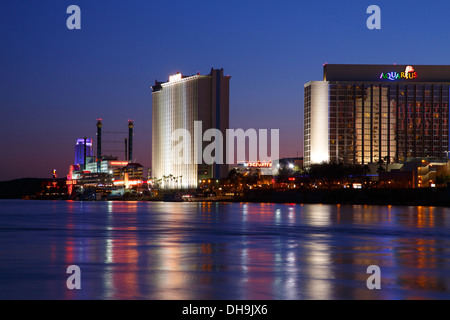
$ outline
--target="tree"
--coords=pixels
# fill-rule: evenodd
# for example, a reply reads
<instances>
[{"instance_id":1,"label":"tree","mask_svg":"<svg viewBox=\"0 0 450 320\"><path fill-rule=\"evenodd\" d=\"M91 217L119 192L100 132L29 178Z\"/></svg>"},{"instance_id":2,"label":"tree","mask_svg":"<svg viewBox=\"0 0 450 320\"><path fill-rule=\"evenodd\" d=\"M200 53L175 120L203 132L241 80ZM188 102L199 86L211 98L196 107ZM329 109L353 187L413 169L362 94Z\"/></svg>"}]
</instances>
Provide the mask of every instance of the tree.
<instances>
[{"instance_id":1,"label":"tree","mask_svg":"<svg viewBox=\"0 0 450 320\"><path fill-rule=\"evenodd\" d=\"M283 166L283 167L279 169L276 175L277 182L280 183L288 183L290 177L293 177L293 171L287 167L285 166Z\"/></svg>"},{"instance_id":2,"label":"tree","mask_svg":"<svg viewBox=\"0 0 450 320\"><path fill-rule=\"evenodd\" d=\"M379 165L377 169L377 173L384 172L386 171L384 167L383 166L384 162L381 158L377 163Z\"/></svg>"},{"instance_id":3,"label":"tree","mask_svg":"<svg viewBox=\"0 0 450 320\"><path fill-rule=\"evenodd\" d=\"M311 181L321 181L324 185L328 185L328 188L331 188L333 184L351 182L362 181L367 174L369 170L368 165L364 166L357 164L348 164L332 162L323 162L323 163L311 165L308 171L306 172Z\"/></svg>"},{"instance_id":4,"label":"tree","mask_svg":"<svg viewBox=\"0 0 450 320\"><path fill-rule=\"evenodd\" d=\"M440 174L436 176L436 185L439 186L446 186L450 181L450 176L445 174Z\"/></svg>"},{"instance_id":5,"label":"tree","mask_svg":"<svg viewBox=\"0 0 450 320\"><path fill-rule=\"evenodd\" d=\"M338 182L342 182L346 176L346 174L343 163L329 162L325 162L318 164L313 164L310 168L308 173L310 177L314 180L320 180L324 185L328 185L328 188L331 188L332 184Z\"/></svg>"}]
</instances>

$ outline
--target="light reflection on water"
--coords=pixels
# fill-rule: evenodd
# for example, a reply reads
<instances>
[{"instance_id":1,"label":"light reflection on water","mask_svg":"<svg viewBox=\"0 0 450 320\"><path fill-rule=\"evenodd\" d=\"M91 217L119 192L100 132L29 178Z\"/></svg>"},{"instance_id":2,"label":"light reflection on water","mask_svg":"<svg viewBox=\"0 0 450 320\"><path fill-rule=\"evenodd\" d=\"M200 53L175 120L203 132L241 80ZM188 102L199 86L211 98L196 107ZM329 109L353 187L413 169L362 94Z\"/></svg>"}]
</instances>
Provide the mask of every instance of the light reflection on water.
<instances>
[{"instance_id":1,"label":"light reflection on water","mask_svg":"<svg viewBox=\"0 0 450 320\"><path fill-rule=\"evenodd\" d=\"M230 203L153 203L126 202L41 202L0 200L0 299L300 299L450 299L450 210L446 208L418 207L270 204ZM72 291L65 287L67 265L79 265L82 271L82 290ZM366 288L367 267L374 264L380 266L382 271L382 289L371 291Z\"/></svg>"}]
</instances>

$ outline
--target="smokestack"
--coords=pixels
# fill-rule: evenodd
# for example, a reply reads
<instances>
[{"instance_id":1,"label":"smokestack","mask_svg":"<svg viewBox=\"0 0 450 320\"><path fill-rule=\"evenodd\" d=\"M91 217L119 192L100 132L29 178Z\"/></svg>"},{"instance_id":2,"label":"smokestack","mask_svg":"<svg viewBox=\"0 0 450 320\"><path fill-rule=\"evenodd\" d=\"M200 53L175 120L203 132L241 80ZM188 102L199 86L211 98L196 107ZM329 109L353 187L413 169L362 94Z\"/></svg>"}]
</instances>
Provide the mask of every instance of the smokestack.
<instances>
[{"instance_id":1,"label":"smokestack","mask_svg":"<svg viewBox=\"0 0 450 320\"><path fill-rule=\"evenodd\" d=\"M129 133L128 144L129 142L128 149L128 160L129 162L133 162L133 134L134 136L133 130L134 126L133 121L129 120L128 129L129 127Z\"/></svg>"},{"instance_id":2,"label":"smokestack","mask_svg":"<svg viewBox=\"0 0 450 320\"><path fill-rule=\"evenodd\" d=\"M87 139L88 138L84 137L84 152L83 157L84 155L84 160L83 165L85 171L86 169L86 160L87 156L86 158L87 146Z\"/></svg>"},{"instance_id":3,"label":"smokestack","mask_svg":"<svg viewBox=\"0 0 450 320\"><path fill-rule=\"evenodd\" d=\"M128 149L127 142L127 138L125 138L125 160L128 161Z\"/></svg>"},{"instance_id":4,"label":"smokestack","mask_svg":"<svg viewBox=\"0 0 450 320\"><path fill-rule=\"evenodd\" d=\"M97 172L99 172L101 171L101 167L102 149L102 128L103 124L102 123L102 119L98 119L97 126Z\"/></svg>"}]
</instances>

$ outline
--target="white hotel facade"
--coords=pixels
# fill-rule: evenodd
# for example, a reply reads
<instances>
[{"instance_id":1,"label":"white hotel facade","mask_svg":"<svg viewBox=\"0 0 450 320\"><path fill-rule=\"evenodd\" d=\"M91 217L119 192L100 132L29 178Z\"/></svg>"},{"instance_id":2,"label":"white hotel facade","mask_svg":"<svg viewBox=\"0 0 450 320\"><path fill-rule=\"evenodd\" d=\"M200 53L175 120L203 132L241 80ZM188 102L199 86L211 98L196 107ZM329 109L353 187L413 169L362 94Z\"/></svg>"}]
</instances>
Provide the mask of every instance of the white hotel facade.
<instances>
[{"instance_id":1,"label":"white hotel facade","mask_svg":"<svg viewBox=\"0 0 450 320\"><path fill-rule=\"evenodd\" d=\"M170 77L168 82L156 82L152 89L152 100L153 104L152 117L152 176L158 181L160 186L165 189L186 188L196 188L200 180L207 179L219 179L228 175L228 165L218 164L207 165L197 158L199 153L195 151L194 121L202 121L202 136L205 131L211 128L215 128L221 131L224 137L229 126L229 86L230 76L224 76L223 69L211 69L211 74L204 75L183 76L179 73ZM185 144L184 150L189 150L190 161L186 163L175 163L172 153L177 142L172 140L172 133L178 129L185 129L191 133L191 142ZM202 151L207 143L203 141Z\"/></svg>"}]
</instances>

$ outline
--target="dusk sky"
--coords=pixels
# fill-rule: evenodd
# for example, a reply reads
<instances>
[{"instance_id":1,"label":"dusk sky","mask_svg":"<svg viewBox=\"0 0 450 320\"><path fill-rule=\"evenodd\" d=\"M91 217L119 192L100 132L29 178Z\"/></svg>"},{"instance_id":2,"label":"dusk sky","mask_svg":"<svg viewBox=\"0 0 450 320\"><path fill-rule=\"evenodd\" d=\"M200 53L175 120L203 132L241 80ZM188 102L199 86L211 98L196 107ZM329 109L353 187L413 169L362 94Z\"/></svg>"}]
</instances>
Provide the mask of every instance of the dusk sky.
<instances>
[{"instance_id":1,"label":"dusk sky","mask_svg":"<svg viewBox=\"0 0 450 320\"><path fill-rule=\"evenodd\" d=\"M280 153L281 157L303 156L303 85L310 80L322 80L323 63L356 64L450 64L450 30L449 19L450 5L448 1L361 1L245 1L175 1L115 1L76 0L40 1L1 0L0 5L0 78L1 136L0 181L28 177L51 177L51 170L55 168L60 177L65 176L74 158L74 146L78 137L95 138L97 117L103 119L105 131L127 131L127 119L135 120L135 142L134 151L136 160L147 168L151 166L151 131L152 99L150 86L157 80L164 81L178 71L186 75L209 73L211 68L224 68L224 73L231 76L230 89L230 128L280 129ZM73 3L81 8L81 30L68 30L66 8ZM381 30L368 30L366 8L373 4L381 7Z\"/></svg>"}]
</instances>

